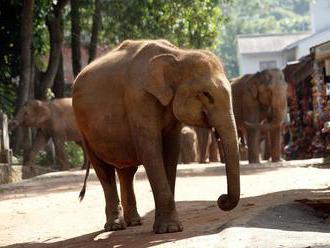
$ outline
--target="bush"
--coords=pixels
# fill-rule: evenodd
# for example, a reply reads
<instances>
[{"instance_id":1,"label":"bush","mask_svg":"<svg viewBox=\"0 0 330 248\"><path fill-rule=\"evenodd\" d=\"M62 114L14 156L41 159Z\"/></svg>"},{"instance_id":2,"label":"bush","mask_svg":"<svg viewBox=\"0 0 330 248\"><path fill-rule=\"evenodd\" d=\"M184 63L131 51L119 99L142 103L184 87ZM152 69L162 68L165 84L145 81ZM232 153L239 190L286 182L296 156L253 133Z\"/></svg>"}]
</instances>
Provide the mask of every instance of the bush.
<instances>
[{"instance_id":1,"label":"bush","mask_svg":"<svg viewBox=\"0 0 330 248\"><path fill-rule=\"evenodd\" d=\"M71 167L80 167L82 164L84 159L84 155L82 150L80 146L79 146L74 142L66 142L65 145L65 150L68 161L71 165Z\"/></svg>"}]
</instances>

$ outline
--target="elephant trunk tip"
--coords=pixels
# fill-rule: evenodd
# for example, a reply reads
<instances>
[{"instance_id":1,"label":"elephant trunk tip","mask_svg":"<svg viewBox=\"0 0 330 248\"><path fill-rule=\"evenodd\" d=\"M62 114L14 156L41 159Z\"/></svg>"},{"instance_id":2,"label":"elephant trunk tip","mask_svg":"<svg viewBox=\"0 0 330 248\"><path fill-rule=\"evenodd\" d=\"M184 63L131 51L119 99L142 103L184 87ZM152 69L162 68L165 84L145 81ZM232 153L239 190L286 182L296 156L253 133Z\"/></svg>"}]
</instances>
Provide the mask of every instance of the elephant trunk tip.
<instances>
[{"instance_id":1,"label":"elephant trunk tip","mask_svg":"<svg viewBox=\"0 0 330 248\"><path fill-rule=\"evenodd\" d=\"M16 129L20 124L18 120L13 120L9 122L8 125L8 130L11 131Z\"/></svg>"},{"instance_id":2,"label":"elephant trunk tip","mask_svg":"<svg viewBox=\"0 0 330 248\"><path fill-rule=\"evenodd\" d=\"M229 211L233 209L237 206L239 201L239 197L237 198L233 198L227 195L228 194L224 194L219 197L217 202L220 209L224 211Z\"/></svg>"}]
</instances>

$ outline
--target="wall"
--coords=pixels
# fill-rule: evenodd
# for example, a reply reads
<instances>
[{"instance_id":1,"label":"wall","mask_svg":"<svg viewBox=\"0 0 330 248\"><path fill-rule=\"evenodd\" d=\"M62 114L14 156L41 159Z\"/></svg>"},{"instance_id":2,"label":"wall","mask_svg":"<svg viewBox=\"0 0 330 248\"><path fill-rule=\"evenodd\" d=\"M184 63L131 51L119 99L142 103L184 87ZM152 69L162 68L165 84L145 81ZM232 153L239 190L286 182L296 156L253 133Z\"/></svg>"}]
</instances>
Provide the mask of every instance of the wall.
<instances>
[{"instance_id":1,"label":"wall","mask_svg":"<svg viewBox=\"0 0 330 248\"><path fill-rule=\"evenodd\" d=\"M320 32L325 29L330 28L330 0L315 0L317 1L312 1L310 7L311 13L312 29L313 33Z\"/></svg>"},{"instance_id":2,"label":"wall","mask_svg":"<svg viewBox=\"0 0 330 248\"><path fill-rule=\"evenodd\" d=\"M28 166L17 165L9 166L4 164L0 164L0 184L4 184L18 182L24 179L25 179L37 176L43 174L51 172L55 171L51 169L46 167L32 166L34 167Z\"/></svg>"},{"instance_id":3,"label":"wall","mask_svg":"<svg viewBox=\"0 0 330 248\"><path fill-rule=\"evenodd\" d=\"M309 54L310 52L310 48L319 44L326 42L330 40L330 27L329 29L324 31L320 33L314 34L311 36L300 41L297 45L297 59ZM330 8L329 11L328 15L329 15L328 19L330 20Z\"/></svg>"},{"instance_id":4,"label":"wall","mask_svg":"<svg viewBox=\"0 0 330 248\"><path fill-rule=\"evenodd\" d=\"M260 70L260 64L259 66L260 61L268 61L275 60L277 65L277 68L282 68L286 64L286 60L284 55L280 52L276 53L258 54L239 54L238 56L240 68L240 73L241 75L250 73L254 73Z\"/></svg>"}]
</instances>

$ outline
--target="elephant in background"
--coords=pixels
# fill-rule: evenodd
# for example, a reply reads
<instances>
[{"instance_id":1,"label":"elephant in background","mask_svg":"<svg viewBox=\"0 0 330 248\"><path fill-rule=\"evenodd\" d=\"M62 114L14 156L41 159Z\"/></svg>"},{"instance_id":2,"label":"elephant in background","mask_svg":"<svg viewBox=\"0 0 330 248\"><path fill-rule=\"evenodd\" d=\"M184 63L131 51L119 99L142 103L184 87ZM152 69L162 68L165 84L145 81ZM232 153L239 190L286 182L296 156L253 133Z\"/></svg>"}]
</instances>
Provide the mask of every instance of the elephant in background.
<instances>
[{"instance_id":1,"label":"elephant in background","mask_svg":"<svg viewBox=\"0 0 330 248\"><path fill-rule=\"evenodd\" d=\"M87 151L104 191L106 203L106 230L117 230L142 223L137 211L133 183L134 176L138 166L143 164L153 192L155 204L155 218L153 229L155 233L181 232L183 228L179 219L174 199L177 163L180 149L180 133L183 122L187 125L214 128L222 140L225 155L228 193L220 196L217 205L226 212L236 207L239 201L240 194L239 158L236 126L232 106L231 88L220 61L213 53L203 50L186 50L178 48L165 40L127 40L102 57L95 60L84 68L76 78L73 88L73 107L78 126L83 136ZM121 202L117 190L115 172L118 174L121 196Z\"/></svg>"},{"instance_id":2,"label":"elephant in background","mask_svg":"<svg viewBox=\"0 0 330 248\"><path fill-rule=\"evenodd\" d=\"M184 126L181 131L181 141L180 154L180 158L182 163L186 164L199 161L198 160L197 143L197 136L195 131L192 127Z\"/></svg>"},{"instance_id":3,"label":"elephant in background","mask_svg":"<svg viewBox=\"0 0 330 248\"><path fill-rule=\"evenodd\" d=\"M82 137L76 123L72 107L72 98L62 98L49 101L30 100L20 109L14 119L9 122L9 129L12 130L20 126L27 127L37 128L36 136L31 148L28 153L27 158L24 158L24 164L30 166L35 164L36 155L44 148L51 138L55 147L55 156L56 164L60 170L65 170L70 168L68 161L67 161L64 149L64 141L74 141L81 146L84 152L84 167L86 167L89 162L82 144Z\"/></svg>"},{"instance_id":4,"label":"elephant in background","mask_svg":"<svg viewBox=\"0 0 330 248\"><path fill-rule=\"evenodd\" d=\"M281 127L287 112L287 85L282 71L278 69L266 69L266 70L252 74L248 74L236 79L232 80L233 107L238 130L238 134L242 139L247 138L248 156L249 163L259 163L260 161L259 155L260 143L260 130L266 131L266 135L269 135L270 155L273 162L280 161L281 159Z\"/></svg>"},{"instance_id":5,"label":"elephant in background","mask_svg":"<svg viewBox=\"0 0 330 248\"><path fill-rule=\"evenodd\" d=\"M195 129L196 131L198 143L199 164L200 163L215 162L219 162L221 157L221 162L224 162L224 156L221 148L219 153L219 151L216 139L212 132L207 128L196 127Z\"/></svg>"}]
</instances>

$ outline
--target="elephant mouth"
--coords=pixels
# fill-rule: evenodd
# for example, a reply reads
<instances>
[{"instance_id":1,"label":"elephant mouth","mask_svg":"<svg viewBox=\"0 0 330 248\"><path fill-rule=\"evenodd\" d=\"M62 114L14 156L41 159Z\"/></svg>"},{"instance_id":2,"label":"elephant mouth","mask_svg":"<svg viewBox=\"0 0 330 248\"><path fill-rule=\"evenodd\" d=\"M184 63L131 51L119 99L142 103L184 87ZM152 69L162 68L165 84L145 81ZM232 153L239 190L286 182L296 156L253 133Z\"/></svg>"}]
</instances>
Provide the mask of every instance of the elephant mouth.
<instances>
[{"instance_id":1,"label":"elephant mouth","mask_svg":"<svg viewBox=\"0 0 330 248\"><path fill-rule=\"evenodd\" d=\"M220 136L216 129L214 128L212 128L212 132L213 132L217 141L218 142L220 138Z\"/></svg>"},{"instance_id":2,"label":"elephant mouth","mask_svg":"<svg viewBox=\"0 0 330 248\"><path fill-rule=\"evenodd\" d=\"M203 123L205 127L210 128L211 128L211 124L210 126L208 118L206 111L204 110L203 109L201 113L201 117L202 123Z\"/></svg>"}]
</instances>

